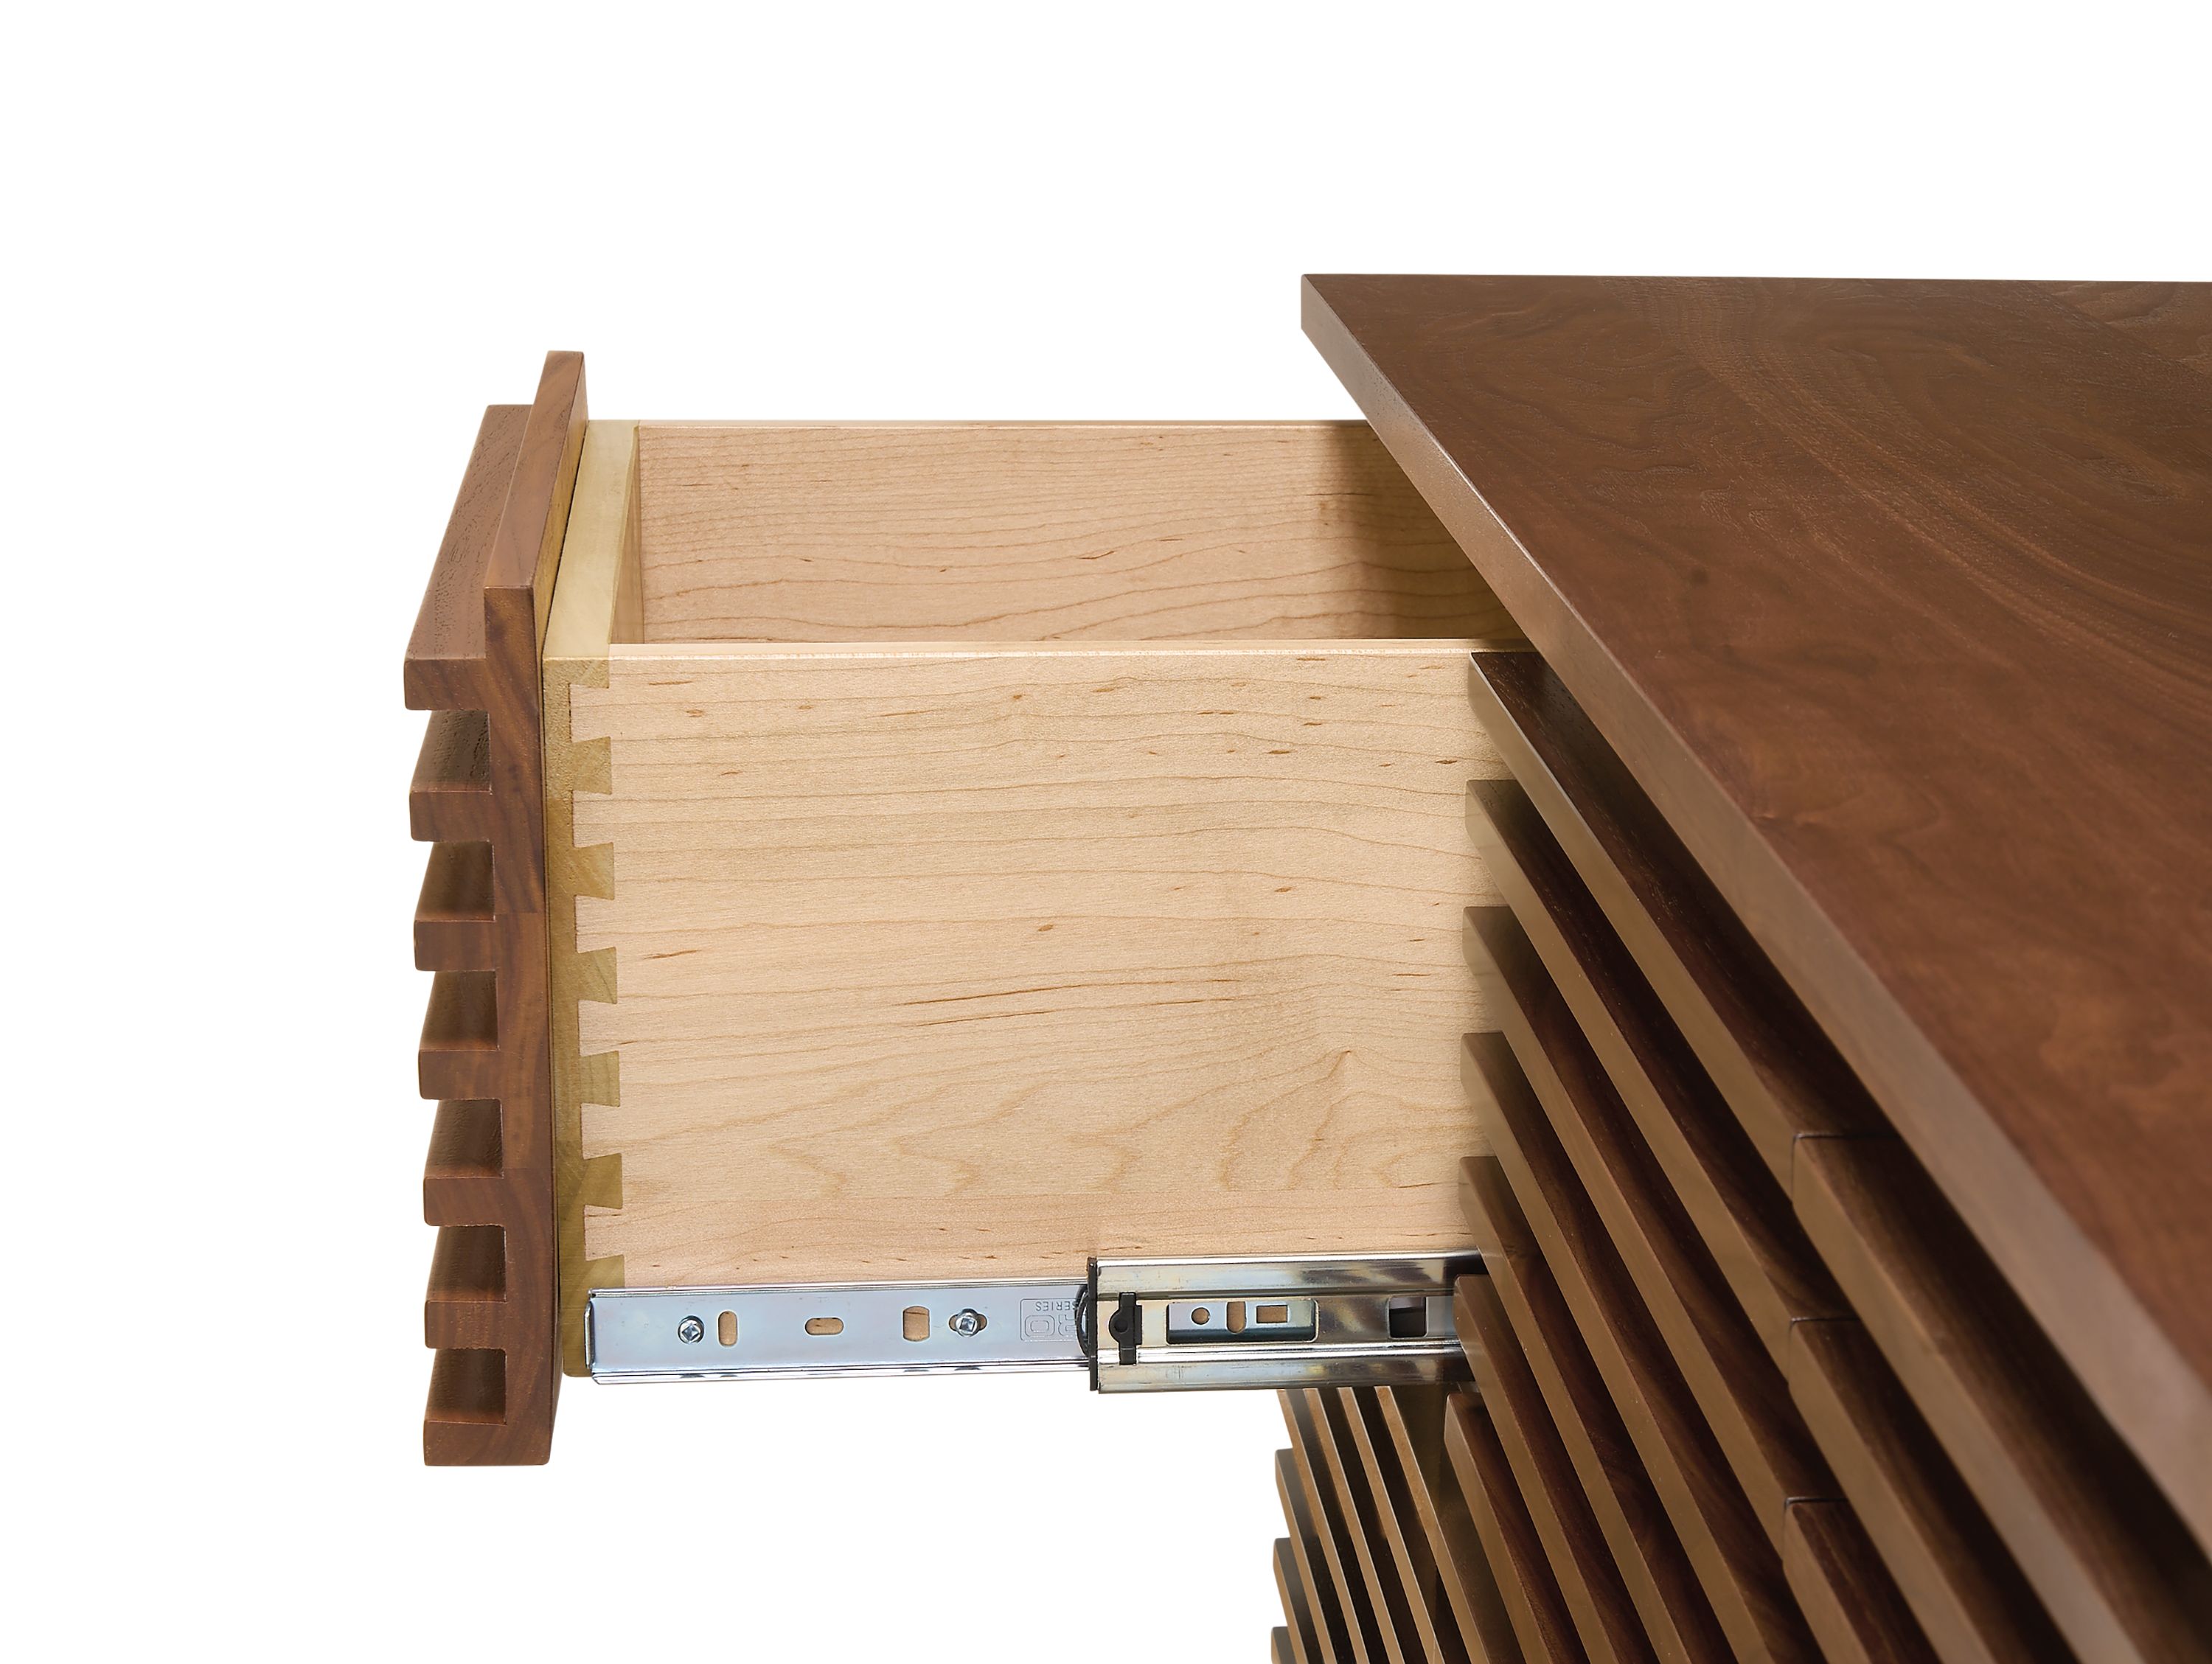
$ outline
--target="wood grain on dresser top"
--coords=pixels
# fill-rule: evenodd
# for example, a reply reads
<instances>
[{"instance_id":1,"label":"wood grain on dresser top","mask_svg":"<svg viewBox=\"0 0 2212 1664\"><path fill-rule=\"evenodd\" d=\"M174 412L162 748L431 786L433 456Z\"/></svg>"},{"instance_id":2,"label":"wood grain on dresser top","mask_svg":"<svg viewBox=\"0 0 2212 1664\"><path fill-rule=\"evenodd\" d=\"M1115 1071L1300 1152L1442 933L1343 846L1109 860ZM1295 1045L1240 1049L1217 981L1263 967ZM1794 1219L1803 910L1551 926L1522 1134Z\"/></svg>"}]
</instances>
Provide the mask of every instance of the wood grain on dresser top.
<instances>
[{"instance_id":1,"label":"wood grain on dresser top","mask_svg":"<svg viewBox=\"0 0 2212 1664\"><path fill-rule=\"evenodd\" d=\"M2212 1531L2212 286L1345 276L1308 280L1306 328L1473 562L1854 1067L2201 1539Z\"/></svg>"}]
</instances>

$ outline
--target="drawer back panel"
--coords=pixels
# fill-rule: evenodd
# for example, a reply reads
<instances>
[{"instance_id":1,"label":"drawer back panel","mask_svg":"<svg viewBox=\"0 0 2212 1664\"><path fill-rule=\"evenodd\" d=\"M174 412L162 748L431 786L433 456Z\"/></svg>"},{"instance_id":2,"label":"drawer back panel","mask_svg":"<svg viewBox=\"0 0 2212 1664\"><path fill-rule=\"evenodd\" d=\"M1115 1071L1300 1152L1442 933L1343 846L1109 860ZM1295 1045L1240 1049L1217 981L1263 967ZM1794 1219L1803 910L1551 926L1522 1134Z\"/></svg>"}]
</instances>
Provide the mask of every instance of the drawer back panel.
<instances>
[{"instance_id":1,"label":"drawer back panel","mask_svg":"<svg viewBox=\"0 0 2212 1664\"><path fill-rule=\"evenodd\" d=\"M1491 592L1364 422L1217 423L639 424L642 640L836 641L947 639L981 641L1458 638L1513 634Z\"/></svg>"}]
</instances>

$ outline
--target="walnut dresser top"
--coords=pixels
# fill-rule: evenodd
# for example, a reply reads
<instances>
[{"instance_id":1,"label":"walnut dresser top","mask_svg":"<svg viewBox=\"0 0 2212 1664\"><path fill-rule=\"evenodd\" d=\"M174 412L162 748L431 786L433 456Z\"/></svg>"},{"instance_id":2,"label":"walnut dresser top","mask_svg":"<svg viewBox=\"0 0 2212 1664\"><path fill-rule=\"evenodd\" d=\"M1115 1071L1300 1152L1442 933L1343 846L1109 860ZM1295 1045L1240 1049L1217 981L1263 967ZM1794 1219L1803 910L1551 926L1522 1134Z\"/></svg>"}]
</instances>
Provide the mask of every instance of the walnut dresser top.
<instances>
[{"instance_id":1,"label":"walnut dresser top","mask_svg":"<svg viewBox=\"0 0 2212 1664\"><path fill-rule=\"evenodd\" d=\"M1307 280L1305 329L1521 626L1982 1238L2094 1393L2115 1367L2155 1376L2201 1401L2212 1369L2212 285L1335 276Z\"/></svg>"}]
</instances>

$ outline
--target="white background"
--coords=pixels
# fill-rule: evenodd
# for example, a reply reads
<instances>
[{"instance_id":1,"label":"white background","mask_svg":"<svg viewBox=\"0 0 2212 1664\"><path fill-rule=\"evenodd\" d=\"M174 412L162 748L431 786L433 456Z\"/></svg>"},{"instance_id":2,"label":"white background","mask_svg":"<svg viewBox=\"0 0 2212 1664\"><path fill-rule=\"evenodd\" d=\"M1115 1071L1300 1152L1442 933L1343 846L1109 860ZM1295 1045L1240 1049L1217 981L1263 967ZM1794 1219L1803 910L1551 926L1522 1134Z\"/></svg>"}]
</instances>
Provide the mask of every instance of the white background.
<instances>
[{"instance_id":1,"label":"white background","mask_svg":"<svg viewBox=\"0 0 2212 1664\"><path fill-rule=\"evenodd\" d=\"M1296 325L1304 270L1532 270L2209 278L2205 9L1880 6L1399 7L1350 0L1336 7L997 7L40 8L10 21L3 57L6 589L11 605L5 1478L9 1643L17 1656L1127 1659L1091 1595L1134 1589L1146 1660L1261 1659L1271 1623L1277 1410L1264 1394L1097 1401L1074 1379L565 1392L553 1464L531 1472L422 1468L420 1298L431 1239L416 1212L428 1109L414 1096L413 1046L428 983L410 969L408 923L422 863L404 806L422 720L401 708L400 655L483 404L527 400L546 348L585 349L595 413L671 417L1304 416L1355 414Z\"/></svg>"}]
</instances>

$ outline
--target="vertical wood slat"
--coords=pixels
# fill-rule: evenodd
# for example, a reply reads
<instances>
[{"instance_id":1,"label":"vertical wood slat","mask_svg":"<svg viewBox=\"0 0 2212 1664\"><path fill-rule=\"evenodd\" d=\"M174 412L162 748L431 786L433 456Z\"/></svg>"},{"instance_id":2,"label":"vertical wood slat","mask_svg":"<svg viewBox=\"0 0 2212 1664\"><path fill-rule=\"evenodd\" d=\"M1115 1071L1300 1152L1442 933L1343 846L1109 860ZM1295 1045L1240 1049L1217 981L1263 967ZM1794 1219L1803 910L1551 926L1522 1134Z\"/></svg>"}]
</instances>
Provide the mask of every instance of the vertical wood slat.
<instances>
[{"instance_id":1,"label":"vertical wood slat","mask_svg":"<svg viewBox=\"0 0 2212 1664\"><path fill-rule=\"evenodd\" d=\"M1277 1539L1273 1548L1273 1561L1279 1595L1290 1623L1276 1633L1285 1635L1287 1647L1297 1664L1332 1664L1335 1655L1324 1649L1308 1596L1299 1562L1295 1556L1291 1539Z\"/></svg>"},{"instance_id":2,"label":"vertical wood slat","mask_svg":"<svg viewBox=\"0 0 2212 1664\"><path fill-rule=\"evenodd\" d=\"M1423 1655L1410 1604L1388 1560L1382 1509L1369 1489L1355 1449L1343 1399L1328 1389L1304 1389L1309 1433L1319 1470L1336 1490L1360 1579L1364 1582L1378 1625L1383 1655L1394 1664L1418 1664Z\"/></svg>"},{"instance_id":3,"label":"vertical wood slat","mask_svg":"<svg viewBox=\"0 0 2212 1664\"><path fill-rule=\"evenodd\" d=\"M424 1177L425 1215L441 1227L425 1313L425 1339L435 1351L423 1430L425 1461L434 1465L511 1465L546 1460L558 1394L538 653L586 416L581 357L574 353L549 354L533 404L488 410L433 569L404 663L406 703L433 714L410 793L411 830L434 843L417 919L417 952L436 972L418 1065L423 1096L442 1101Z\"/></svg>"},{"instance_id":4,"label":"vertical wood slat","mask_svg":"<svg viewBox=\"0 0 2212 1664\"><path fill-rule=\"evenodd\" d=\"M1383 1575L1395 1576L1423 1655L1435 1664L1467 1664L1468 1651L1443 1601L1437 1566L1425 1533L1420 1529L1413 1494L1421 1483L1419 1473L1402 1461L1376 1388L1339 1388L1334 1394L1373 1499L1380 1533L1389 1562Z\"/></svg>"}]
</instances>

